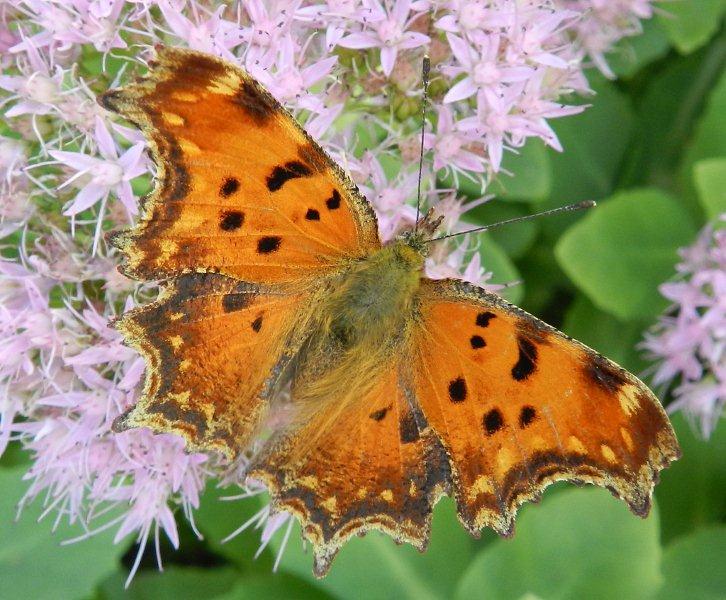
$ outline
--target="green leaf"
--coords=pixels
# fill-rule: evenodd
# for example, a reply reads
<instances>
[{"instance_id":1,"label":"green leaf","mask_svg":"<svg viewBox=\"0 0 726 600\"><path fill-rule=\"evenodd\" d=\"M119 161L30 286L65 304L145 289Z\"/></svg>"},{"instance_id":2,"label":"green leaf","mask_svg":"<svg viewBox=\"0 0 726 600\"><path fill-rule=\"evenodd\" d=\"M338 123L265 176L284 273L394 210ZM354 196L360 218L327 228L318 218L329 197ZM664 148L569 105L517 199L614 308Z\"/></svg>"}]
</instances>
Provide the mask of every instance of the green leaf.
<instances>
[{"instance_id":1,"label":"green leaf","mask_svg":"<svg viewBox=\"0 0 726 600\"><path fill-rule=\"evenodd\" d=\"M560 297L568 301L570 293L575 291L572 284L560 267L555 258L553 244L548 240L541 238L528 252L525 260L520 260L518 264L522 278L525 283L525 295L520 306L531 313L547 320L554 325L561 323L564 307ZM551 314L553 306L556 314Z\"/></svg>"},{"instance_id":2,"label":"green leaf","mask_svg":"<svg viewBox=\"0 0 726 600\"><path fill-rule=\"evenodd\" d=\"M550 153L541 140L532 138L522 148L518 149L518 153L505 152L502 164L502 171L489 187L487 192L495 194L498 199L538 202L545 200L550 193L552 182L552 170L550 160Z\"/></svg>"},{"instance_id":3,"label":"green leaf","mask_svg":"<svg viewBox=\"0 0 726 600\"><path fill-rule=\"evenodd\" d=\"M722 600L726 593L726 525L698 531L673 543L666 548L663 557L663 570L665 581L658 595L658 600Z\"/></svg>"},{"instance_id":4,"label":"green leaf","mask_svg":"<svg viewBox=\"0 0 726 600\"><path fill-rule=\"evenodd\" d=\"M102 583L98 592L102 600L205 600L209 598L216 598L232 589L238 578L238 574L232 567L216 568L202 568L173 566L162 571L141 571L135 576L128 589L123 589L128 575L127 571L119 571Z\"/></svg>"},{"instance_id":5,"label":"green leaf","mask_svg":"<svg viewBox=\"0 0 726 600\"><path fill-rule=\"evenodd\" d=\"M647 328L646 324L640 321L634 321L624 322L597 308L584 295L579 295L567 310L562 331L586 344L632 372L637 373L645 369L649 365L636 345L643 340L643 331Z\"/></svg>"},{"instance_id":6,"label":"green leaf","mask_svg":"<svg viewBox=\"0 0 726 600\"><path fill-rule=\"evenodd\" d=\"M127 550L128 544L113 545L113 532L109 531L95 535L86 540L61 547L60 542L77 537L83 533L80 526L62 524L51 534L53 515L38 523L42 508L38 501L26 508L16 523L16 505L29 485L21 480L27 469L21 467L0 469L0 523L0 580L2 584L2 596L6 598L31 598L35 600L66 598L77 598L91 594L97 584L117 569L119 559Z\"/></svg>"},{"instance_id":7,"label":"green leaf","mask_svg":"<svg viewBox=\"0 0 726 600\"><path fill-rule=\"evenodd\" d=\"M437 186L441 189L456 189L462 195L470 199L480 199L487 191L483 185L484 181L481 173L477 173L465 172L465 174L458 173L455 178L451 172L446 172L442 170L437 175Z\"/></svg>"},{"instance_id":8,"label":"green leaf","mask_svg":"<svg viewBox=\"0 0 726 600\"><path fill-rule=\"evenodd\" d=\"M580 114L553 120L552 125L564 149L562 153L549 150L553 176L551 193L548 199L537 207L543 209L552 208L584 200L604 198L613 191L618 171L631 136L634 118L630 100L616 89L612 83L599 82L593 85L597 93L590 101L592 105ZM551 241L556 240L567 227L581 218L583 214L571 213L542 219L541 227Z\"/></svg>"},{"instance_id":9,"label":"green leaf","mask_svg":"<svg viewBox=\"0 0 726 600\"><path fill-rule=\"evenodd\" d=\"M708 441L697 436L682 414L678 413L671 418L683 453L683 457L672 465L661 474L661 482L656 488L655 493L660 509L662 529L662 538L666 542L690 532L696 528L726 520L726 504L724 500L724 490L726 490L726 420L722 419Z\"/></svg>"},{"instance_id":10,"label":"green leaf","mask_svg":"<svg viewBox=\"0 0 726 600\"><path fill-rule=\"evenodd\" d=\"M257 576L240 580L236 587L227 593L218 597L218 600L277 600L281 598L292 598L296 600L324 600L328 598L334 598L319 587L311 584L300 578L282 572L265 577Z\"/></svg>"},{"instance_id":11,"label":"green leaf","mask_svg":"<svg viewBox=\"0 0 726 600\"><path fill-rule=\"evenodd\" d=\"M513 259L523 256L533 244L537 236L538 226L537 221L527 221L510 225L494 229L487 234ZM476 207L464 214L464 218L467 223L471 223L472 227L491 224L531 214L531 210L524 206L512 203L494 201Z\"/></svg>"},{"instance_id":12,"label":"green leaf","mask_svg":"<svg viewBox=\"0 0 726 600\"><path fill-rule=\"evenodd\" d=\"M583 291L596 306L623 320L652 318L666 307L667 301L658 293L658 286L673 276L678 248L692 242L695 231L688 214L679 203L670 196L656 189L636 189L617 194L592 211L563 235L555 249L555 254L560 265L577 287Z\"/></svg>"},{"instance_id":13,"label":"green leaf","mask_svg":"<svg viewBox=\"0 0 726 600\"><path fill-rule=\"evenodd\" d=\"M710 91L705 108L688 145L681 165L678 179L679 189L684 198L695 203L697 194L693 179L695 163L703 159L726 156L726 120L723 115L726 114L726 71L722 70L726 59L726 35L722 35L713 45L705 64L720 77Z\"/></svg>"},{"instance_id":14,"label":"green leaf","mask_svg":"<svg viewBox=\"0 0 726 600\"><path fill-rule=\"evenodd\" d=\"M664 30L657 20L651 19L642 21L643 32L637 35L626 37L619 41L613 49L606 55L606 59L613 72L620 78L627 78L631 77L644 67L666 55L671 46Z\"/></svg>"},{"instance_id":15,"label":"green leaf","mask_svg":"<svg viewBox=\"0 0 726 600\"><path fill-rule=\"evenodd\" d=\"M19 441L11 441L6 448L0 457L0 467L5 468L18 467L25 466L26 468L30 466L31 460L30 453L25 449L24 449Z\"/></svg>"},{"instance_id":16,"label":"green leaf","mask_svg":"<svg viewBox=\"0 0 726 600\"><path fill-rule=\"evenodd\" d=\"M697 162L694 166L694 179L700 201L709 220L716 219L722 214L726 213L726 157L720 157L718 158L708 159Z\"/></svg>"},{"instance_id":17,"label":"green leaf","mask_svg":"<svg viewBox=\"0 0 726 600\"><path fill-rule=\"evenodd\" d=\"M488 232L480 236L480 246L481 264L486 270L490 271L494 274L488 283L499 284L510 284L521 281L521 277L517 268L504 250L494 241ZM497 293L509 301L515 303L520 302L524 295L525 291L523 282L501 290Z\"/></svg>"},{"instance_id":18,"label":"green leaf","mask_svg":"<svg viewBox=\"0 0 726 600\"><path fill-rule=\"evenodd\" d=\"M706 44L709 40L721 27L723 14L726 9L726 0L692 0L691 1L673 2L660 6L662 11L656 18L670 40L681 53L688 54Z\"/></svg>"},{"instance_id":19,"label":"green leaf","mask_svg":"<svg viewBox=\"0 0 726 600\"><path fill-rule=\"evenodd\" d=\"M612 497L604 490L569 489L554 496L546 496L541 506L528 506L519 517L515 539L498 541L480 553L472 563L460 582L456 596L461 599L482 598L489 600L532 598L556 599L645 598L653 594L660 583L659 565L658 516L654 514L644 521L630 514L626 506Z\"/></svg>"},{"instance_id":20,"label":"green leaf","mask_svg":"<svg viewBox=\"0 0 726 600\"><path fill-rule=\"evenodd\" d=\"M668 61L647 84L639 98L636 131L620 180L620 185L624 187L652 185L669 190L678 187L678 167L709 91L716 81L722 67L724 54L719 42L695 54ZM698 219L702 219L702 211L694 193L683 195L682 199L693 216Z\"/></svg>"},{"instance_id":21,"label":"green leaf","mask_svg":"<svg viewBox=\"0 0 726 600\"><path fill-rule=\"evenodd\" d=\"M227 501L222 499L239 493L239 488L220 488L210 482L201 499L200 507L195 513L195 523L211 549L245 570L268 572L272 570L274 560L270 550L265 550L255 561L254 557L260 546L260 530L250 527L223 544L224 539L261 509L267 502L267 495L262 495L243 499Z\"/></svg>"},{"instance_id":22,"label":"green leaf","mask_svg":"<svg viewBox=\"0 0 726 600\"><path fill-rule=\"evenodd\" d=\"M339 598L360 598L362 593L369 598L436 599L450 598L452 590L469 563L477 546L482 547L492 539L493 534L485 534L484 539L475 543L457 521L452 500L444 499L438 504L434 513L431 542L426 552L422 554L407 544L397 546L390 537L375 531L370 532L363 538L354 537L344 545L325 579L317 581L312 576L312 556L303 552L299 541L300 533L297 524L282 558L281 567L302 577L314 582L327 592ZM277 545L281 542L279 535L272 543Z\"/></svg>"}]
</instances>

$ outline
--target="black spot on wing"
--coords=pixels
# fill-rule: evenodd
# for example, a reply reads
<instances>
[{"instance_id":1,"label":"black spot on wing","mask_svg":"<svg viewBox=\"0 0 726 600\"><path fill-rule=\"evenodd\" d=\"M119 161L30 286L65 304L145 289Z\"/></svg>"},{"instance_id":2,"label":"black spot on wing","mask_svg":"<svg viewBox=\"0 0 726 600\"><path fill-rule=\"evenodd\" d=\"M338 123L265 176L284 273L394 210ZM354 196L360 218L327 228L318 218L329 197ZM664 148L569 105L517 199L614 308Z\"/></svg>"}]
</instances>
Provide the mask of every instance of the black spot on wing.
<instances>
[{"instance_id":1,"label":"black spot on wing","mask_svg":"<svg viewBox=\"0 0 726 600\"><path fill-rule=\"evenodd\" d=\"M484 311L477 314L476 321L476 325L484 328L488 326L491 319L495 318L497 316L493 313L488 311Z\"/></svg>"},{"instance_id":2,"label":"black spot on wing","mask_svg":"<svg viewBox=\"0 0 726 600\"><path fill-rule=\"evenodd\" d=\"M492 435L502 428L504 425L504 421L503 416L500 410L495 408L485 414L482 421L483 427L487 435Z\"/></svg>"},{"instance_id":3,"label":"black spot on wing","mask_svg":"<svg viewBox=\"0 0 726 600\"><path fill-rule=\"evenodd\" d=\"M290 161L281 166L276 166L267 178L267 189L272 192L277 191L288 181L292 179L309 176L313 173L304 163L297 161Z\"/></svg>"},{"instance_id":4,"label":"black spot on wing","mask_svg":"<svg viewBox=\"0 0 726 600\"><path fill-rule=\"evenodd\" d=\"M462 377L458 377L450 382L448 387L449 397L452 402L461 402L465 400L467 396L467 387L465 379Z\"/></svg>"},{"instance_id":5,"label":"black spot on wing","mask_svg":"<svg viewBox=\"0 0 726 600\"><path fill-rule=\"evenodd\" d=\"M318 210L311 208L309 208L306 213L305 215L305 219L311 221L319 221L320 219L320 214Z\"/></svg>"},{"instance_id":6,"label":"black spot on wing","mask_svg":"<svg viewBox=\"0 0 726 600\"><path fill-rule=\"evenodd\" d=\"M277 236L266 236L259 239L257 245L257 252L261 254L268 254L276 251L279 249L281 242L281 237Z\"/></svg>"},{"instance_id":7,"label":"black spot on wing","mask_svg":"<svg viewBox=\"0 0 726 600\"><path fill-rule=\"evenodd\" d=\"M583 368L586 378L608 393L613 394L617 393L622 386L628 382L625 376L614 366L601 356L597 355L593 355Z\"/></svg>"},{"instance_id":8,"label":"black spot on wing","mask_svg":"<svg viewBox=\"0 0 726 600\"><path fill-rule=\"evenodd\" d=\"M230 196L236 192L239 188L239 179L231 177L225 180L220 188L220 195L225 198Z\"/></svg>"},{"instance_id":9,"label":"black spot on wing","mask_svg":"<svg viewBox=\"0 0 726 600\"><path fill-rule=\"evenodd\" d=\"M262 315L258 315L255 319L251 324L251 328L256 332L260 332L263 323L263 319Z\"/></svg>"},{"instance_id":10,"label":"black spot on wing","mask_svg":"<svg viewBox=\"0 0 726 600\"><path fill-rule=\"evenodd\" d=\"M370 418L376 421L382 421L391 407L389 406L372 412L369 416Z\"/></svg>"},{"instance_id":11,"label":"black spot on wing","mask_svg":"<svg viewBox=\"0 0 726 600\"><path fill-rule=\"evenodd\" d=\"M520 412L519 421L520 428L524 429L532 423L535 419L537 415L534 407L530 406L523 406Z\"/></svg>"},{"instance_id":12,"label":"black spot on wing","mask_svg":"<svg viewBox=\"0 0 726 600\"><path fill-rule=\"evenodd\" d=\"M470 339L470 344L473 350L474 349L479 349L485 347L486 345L484 338L478 335L473 335Z\"/></svg>"},{"instance_id":13,"label":"black spot on wing","mask_svg":"<svg viewBox=\"0 0 726 600\"><path fill-rule=\"evenodd\" d=\"M221 216L219 225L222 230L227 231L232 231L241 227L244 222L244 214L240 211L224 211Z\"/></svg>"},{"instance_id":14,"label":"black spot on wing","mask_svg":"<svg viewBox=\"0 0 726 600\"><path fill-rule=\"evenodd\" d=\"M517 341L519 352L518 362L512 367L511 374L514 379L518 381L524 380L532 374L536 370L537 353L537 349L532 341L522 336L518 336Z\"/></svg>"},{"instance_id":15,"label":"black spot on wing","mask_svg":"<svg viewBox=\"0 0 726 600\"><path fill-rule=\"evenodd\" d=\"M326 200L326 205L329 210L334 210L340 208L341 199L340 195L338 191L334 189L330 198Z\"/></svg>"}]
</instances>

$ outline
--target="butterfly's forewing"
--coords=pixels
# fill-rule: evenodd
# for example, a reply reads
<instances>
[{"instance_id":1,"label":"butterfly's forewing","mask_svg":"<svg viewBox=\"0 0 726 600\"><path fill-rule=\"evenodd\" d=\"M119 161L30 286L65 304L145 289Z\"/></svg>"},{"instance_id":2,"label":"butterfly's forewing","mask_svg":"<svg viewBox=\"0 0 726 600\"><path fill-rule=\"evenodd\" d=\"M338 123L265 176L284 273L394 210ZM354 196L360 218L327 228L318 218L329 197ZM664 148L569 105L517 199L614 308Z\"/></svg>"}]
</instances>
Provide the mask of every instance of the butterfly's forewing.
<instances>
[{"instance_id":1,"label":"butterfly's forewing","mask_svg":"<svg viewBox=\"0 0 726 600\"><path fill-rule=\"evenodd\" d=\"M351 181L270 95L242 70L215 57L187 50L160 48L147 76L132 85L105 93L101 104L138 124L149 140L158 170L158 188L144 201L140 222L131 230L112 235L111 242L124 252L126 274L143 279L160 279L191 271L213 271L251 282L288 282L321 275L347 257L359 257L379 246L375 216L370 206L361 198Z\"/></svg>"},{"instance_id":2,"label":"butterfly's forewing","mask_svg":"<svg viewBox=\"0 0 726 600\"><path fill-rule=\"evenodd\" d=\"M148 362L144 394L130 412L115 425L117 429L142 426L161 432L178 433L186 439L189 449L217 450L233 457L244 448L260 421L267 405L267 389L296 346L291 333L298 324L302 295L271 293L254 284L243 283L220 274L200 274L181 275L167 288L159 301L125 313L114 325L123 333L127 342L138 349Z\"/></svg>"},{"instance_id":3,"label":"butterfly's forewing","mask_svg":"<svg viewBox=\"0 0 726 600\"><path fill-rule=\"evenodd\" d=\"M346 408L337 421L320 432L317 420L273 439L251 465L251 476L263 480L268 486L275 509L289 511L300 518L306 537L313 543L316 575L321 576L326 573L333 558L344 542L353 535L376 529L386 532L398 541L407 541L422 550L427 544L433 505L448 487L448 463L442 448L428 430L419 428L420 416L415 415L400 383L399 367L395 360L369 375L374 381L368 392ZM316 440L310 449L310 438ZM299 447L305 448L305 453L298 452Z\"/></svg>"},{"instance_id":4,"label":"butterfly's forewing","mask_svg":"<svg viewBox=\"0 0 726 600\"><path fill-rule=\"evenodd\" d=\"M681 453L670 424L657 399L642 382L602 356L486 291L458 280L424 281L420 294L420 321L414 334L413 351L414 394L428 422L450 456L454 491L461 519L472 532L488 525L504 535L511 532L517 507L524 501L537 498L545 487L558 479L592 483L605 487L628 503L633 512L645 517L650 507L652 489L660 471Z\"/></svg>"}]
</instances>

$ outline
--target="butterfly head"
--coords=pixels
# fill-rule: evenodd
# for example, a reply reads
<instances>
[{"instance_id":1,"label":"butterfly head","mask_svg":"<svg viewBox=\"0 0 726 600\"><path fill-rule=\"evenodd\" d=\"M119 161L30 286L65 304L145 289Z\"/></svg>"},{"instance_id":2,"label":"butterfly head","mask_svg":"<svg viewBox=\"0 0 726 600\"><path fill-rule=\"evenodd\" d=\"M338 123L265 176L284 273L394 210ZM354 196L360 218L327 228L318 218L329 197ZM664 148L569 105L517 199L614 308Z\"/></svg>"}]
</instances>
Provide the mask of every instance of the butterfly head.
<instances>
[{"instance_id":1,"label":"butterfly head","mask_svg":"<svg viewBox=\"0 0 726 600\"><path fill-rule=\"evenodd\" d=\"M407 230L400 234L399 239L406 243L410 247L415 250L424 257L428 256L429 252L429 244L427 243L432 237L443 220L444 215L435 215L432 207L416 224L414 228Z\"/></svg>"}]
</instances>

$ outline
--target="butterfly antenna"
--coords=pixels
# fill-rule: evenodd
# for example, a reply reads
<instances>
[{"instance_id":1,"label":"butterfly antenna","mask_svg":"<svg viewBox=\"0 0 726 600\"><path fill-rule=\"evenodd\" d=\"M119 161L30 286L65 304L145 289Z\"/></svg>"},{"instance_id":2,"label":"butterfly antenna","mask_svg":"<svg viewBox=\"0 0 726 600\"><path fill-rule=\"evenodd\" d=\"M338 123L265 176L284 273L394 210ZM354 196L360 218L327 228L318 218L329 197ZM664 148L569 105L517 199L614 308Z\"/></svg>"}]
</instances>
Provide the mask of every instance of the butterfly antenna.
<instances>
[{"instance_id":1,"label":"butterfly antenna","mask_svg":"<svg viewBox=\"0 0 726 600\"><path fill-rule=\"evenodd\" d=\"M445 235L427 240L426 242L433 242L471 233L484 232L495 228L514 223L528 221L537 218L550 215L595 207L596 205L595 201L588 200L529 215L505 220L488 225L450 234Z\"/></svg>"},{"instance_id":2,"label":"butterfly antenna","mask_svg":"<svg viewBox=\"0 0 726 600\"><path fill-rule=\"evenodd\" d=\"M428 93L428 88L430 68L430 59L428 55L424 55L422 67L423 95L421 109L422 114L421 137L418 182L416 212L416 218L414 231L417 231L420 214L421 198L422 169L424 149L424 140L426 113L426 108Z\"/></svg>"}]
</instances>

